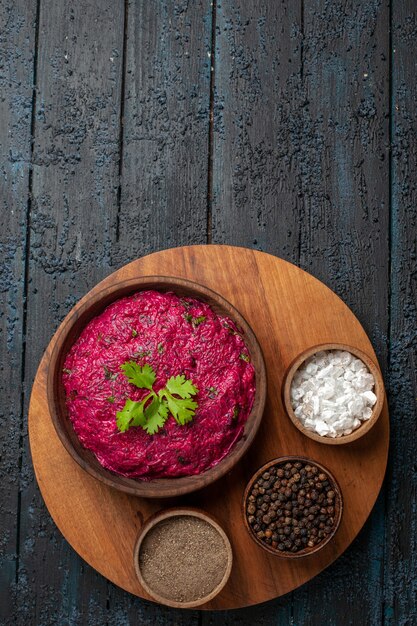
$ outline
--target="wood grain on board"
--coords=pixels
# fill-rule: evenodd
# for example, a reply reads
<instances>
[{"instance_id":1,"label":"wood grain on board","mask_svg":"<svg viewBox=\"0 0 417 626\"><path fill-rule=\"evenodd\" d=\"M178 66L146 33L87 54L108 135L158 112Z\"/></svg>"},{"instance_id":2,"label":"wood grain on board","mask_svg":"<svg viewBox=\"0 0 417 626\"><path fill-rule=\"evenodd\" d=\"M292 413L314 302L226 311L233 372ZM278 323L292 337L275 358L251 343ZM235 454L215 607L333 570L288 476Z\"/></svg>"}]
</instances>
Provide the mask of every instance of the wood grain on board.
<instances>
[{"instance_id":1,"label":"wood grain on board","mask_svg":"<svg viewBox=\"0 0 417 626\"><path fill-rule=\"evenodd\" d=\"M360 324L343 302L324 285L303 271L273 256L247 249L227 246L192 246L167 250L144 257L122 268L102 282L99 287L139 275L174 275L195 280L217 291L232 302L251 324L263 350L267 367L268 393L264 417L254 443L242 461L227 476L204 490L168 502L154 501L127 496L101 484L84 472L65 451L54 430L48 411L45 384L49 355L54 343L53 338L40 366L32 393L29 414L31 448L35 470L41 491L50 512L61 531L77 552L94 568L127 591L146 598L135 576L132 557L135 538L144 518L168 505L186 503L208 511L218 519L231 540L234 554L234 566L229 582L219 595L203 608L210 609L238 608L266 601L289 592L314 576L340 555L356 536L371 511L384 477L387 456L389 432L387 406L375 426L365 437L345 446L326 446L305 437L294 427L283 409L281 393L285 372L297 354L314 344L333 342L351 344L375 358L371 345ZM251 540L241 520L243 491L247 481L257 468L270 459L287 454L307 456L322 463L332 471L339 483L344 497L344 511L340 527L333 540L318 553L295 562L270 555Z\"/></svg>"}]
</instances>

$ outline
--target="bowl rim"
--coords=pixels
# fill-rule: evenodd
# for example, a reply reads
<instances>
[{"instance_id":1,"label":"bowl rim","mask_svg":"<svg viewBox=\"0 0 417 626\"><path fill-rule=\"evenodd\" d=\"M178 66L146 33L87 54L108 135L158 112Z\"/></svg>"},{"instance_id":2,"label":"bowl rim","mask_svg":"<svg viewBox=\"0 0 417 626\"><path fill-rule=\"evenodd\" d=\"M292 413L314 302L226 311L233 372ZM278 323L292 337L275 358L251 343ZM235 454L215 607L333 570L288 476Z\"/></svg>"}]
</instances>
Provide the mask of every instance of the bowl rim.
<instances>
[{"instance_id":1,"label":"bowl rim","mask_svg":"<svg viewBox=\"0 0 417 626\"><path fill-rule=\"evenodd\" d=\"M196 507L173 507L159 511L148 517L140 529L136 539L133 554L133 561L135 572L140 584L151 597L158 603L175 608L194 608L208 602L218 595L227 583L231 573L233 562L233 552L230 541L225 531L215 517L202 510L197 508ZM209 594L200 599L187 602L181 602L168 599L153 591L146 582L143 577L140 569L139 560L140 549L145 538L150 530L166 519L185 516L190 516L202 519L214 527L221 536L225 544L227 555L227 565L221 581Z\"/></svg>"},{"instance_id":2,"label":"bowl rim","mask_svg":"<svg viewBox=\"0 0 417 626\"><path fill-rule=\"evenodd\" d=\"M268 461L254 472L247 484L243 495L242 508L245 527L253 541L265 550L272 554L281 558L294 559L306 557L316 553L326 546L334 537L340 525L344 507L342 492L340 486L333 473L325 466L319 462L307 457L295 455L286 455ZM310 548L305 548L296 553L282 552L276 550L258 539L252 530L248 521L246 513L246 506L249 493L253 485L260 475L268 469L276 465L281 465L290 461L294 461L307 462L317 467L327 474L337 495L338 506L335 516L336 518L332 530L324 541Z\"/></svg>"},{"instance_id":3,"label":"bowl rim","mask_svg":"<svg viewBox=\"0 0 417 626\"><path fill-rule=\"evenodd\" d=\"M354 346L342 343L322 343L310 347L298 354L288 368L284 376L284 384L282 389L283 401L287 415L298 430L314 441L328 445L342 445L350 443L362 437L374 426L381 414L385 398L385 390L382 375L379 368L371 357L367 354ZM290 393L292 381L295 373L306 359L316 353L325 350L340 350L347 351L362 360L373 376L375 381L375 388L374 392L377 398L371 417L367 420L362 422L360 426L354 430L351 434L333 438L319 435L319 434L307 429L300 421L295 414L291 404Z\"/></svg>"},{"instance_id":4,"label":"bowl rim","mask_svg":"<svg viewBox=\"0 0 417 626\"><path fill-rule=\"evenodd\" d=\"M240 461L251 445L258 431L264 413L267 391L267 380L265 360L260 344L253 330L242 314L222 295L203 285L180 277L156 275L145 275L119 281L101 289L91 296L91 291L86 294L79 304L73 307L54 335L54 346L48 363L47 382L47 396L49 413L56 432L65 449L81 468L101 482L120 491L140 497L155 498L169 498L193 492L208 486L226 474ZM178 288L194 292L189 297L206 300L209 305L221 307L225 315L229 315L242 330L246 345L250 344L255 347L257 357L256 384L254 403L245 425L250 424L250 430L243 433L241 438L236 442L229 454L213 467L199 474L170 478L143 480L121 476L103 467L95 468L77 452L60 422L59 411L56 400L56 378L60 376L57 371L62 349L69 334L83 316L87 316L87 321L83 324L70 345L75 342L86 325L112 303L121 298L148 289L165 292L174 291ZM94 304L98 304L98 310L88 318L88 312Z\"/></svg>"}]
</instances>

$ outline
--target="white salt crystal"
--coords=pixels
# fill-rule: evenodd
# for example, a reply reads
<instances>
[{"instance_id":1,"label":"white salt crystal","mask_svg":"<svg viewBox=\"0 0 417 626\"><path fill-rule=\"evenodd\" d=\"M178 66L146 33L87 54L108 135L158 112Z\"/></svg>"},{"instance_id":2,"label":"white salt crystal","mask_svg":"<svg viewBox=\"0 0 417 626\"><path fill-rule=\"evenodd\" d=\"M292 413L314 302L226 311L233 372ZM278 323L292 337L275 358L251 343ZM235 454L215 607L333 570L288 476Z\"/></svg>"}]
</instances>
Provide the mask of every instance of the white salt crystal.
<instances>
[{"instance_id":1,"label":"white salt crystal","mask_svg":"<svg viewBox=\"0 0 417 626\"><path fill-rule=\"evenodd\" d=\"M332 381L327 382L322 386L317 389L317 392L320 398L328 399L332 398L335 393L335 388L336 388L334 384L332 384Z\"/></svg>"},{"instance_id":2,"label":"white salt crystal","mask_svg":"<svg viewBox=\"0 0 417 626\"><path fill-rule=\"evenodd\" d=\"M322 379L328 377L333 377L333 372L334 368L333 364L330 364L325 367L317 372L317 379L321 380Z\"/></svg>"},{"instance_id":3,"label":"white salt crystal","mask_svg":"<svg viewBox=\"0 0 417 626\"><path fill-rule=\"evenodd\" d=\"M349 365L351 363L353 356L350 352L346 351L341 351L340 353L341 363L345 366Z\"/></svg>"},{"instance_id":4,"label":"white salt crystal","mask_svg":"<svg viewBox=\"0 0 417 626\"><path fill-rule=\"evenodd\" d=\"M296 387L292 386L291 391L291 399L296 401L302 398L304 394L304 389L301 387Z\"/></svg>"},{"instance_id":5,"label":"white salt crystal","mask_svg":"<svg viewBox=\"0 0 417 626\"><path fill-rule=\"evenodd\" d=\"M377 397L372 391L368 390L361 394L364 399L372 406L376 403L377 399Z\"/></svg>"},{"instance_id":6,"label":"white salt crystal","mask_svg":"<svg viewBox=\"0 0 417 626\"><path fill-rule=\"evenodd\" d=\"M371 417L373 412L371 408L369 407L365 407L362 413L362 418L363 420L367 420Z\"/></svg>"},{"instance_id":7,"label":"white salt crystal","mask_svg":"<svg viewBox=\"0 0 417 626\"><path fill-rule=\"evenodd\" d=\"M304 415L303 405L300 405L296 407L295 406L294 413L298 419L303 419Z\"/></svg>"},{"instance_id":8,"label":"white salt crystal","mask_svg":"<svg viewBox=\"0 0 417 626\"><path fill-rule=\"evenodd\" d=\"M315 428L316 432L322 436L326 436L330 429L328 425L322 420L318 419L315 423Z\"/></svg>"},{"instance_id":9,"label":"white salt crystal","mask_svg":"<svg viewBox=\"0 0 417 626\"><path fill-rule=\"evenodd\" d=\"M296 417L310 430L314 430L322 436L339 437L350 433L360 426L361 422L370 418L372 414L372 407L377 399L373 391L375 382L374 378L362 361L347 351L330 350L316 353L302 364L294 376L291 388L291 401Z\"/></svg>"},{"instance_id":10,"label":"white salt crystal","mask_svg":"<svg viewBox=\"0 0 417 626\"><path fill-rule=\"evenodd\" d=\"M322 419L328 423L333 421L333 420L336 415L333 410L325 409L321 412L321 415Z\"/></svg>"},{"instance_id":11,"label":"white salt crystal","mask_svg":"<svg viewBox=\"0 0 417 626\"><path fill-rule=\"evenodd\" d=\"M350 366L351 370L355 372L357 372L361 371L365 369L363 362L358 359L354 359L351 363Z\"/></svg>"},{"instance_id":12,"label":"white salt crystal","mask_svg":"<svg viewBox=\"0 0 417 626\"><path fill-rule=\"evenodd\" d=\"M352 417L355 417L360 414L365 405L363 398L359 397L355 397L354 399L348 402L348 406L349 412Z\"/></svg>"},{"instance_id":13,"label":"white salt crystal","mask_svg":"<svg viewBox=\"0 0 417 626\"><path fill-rule=\"evenodd\" d=\"M308 373L310 375L316 374L318 367L316 363L310 362L306 367L306 373Z\"/></svg>"}]
</instances>

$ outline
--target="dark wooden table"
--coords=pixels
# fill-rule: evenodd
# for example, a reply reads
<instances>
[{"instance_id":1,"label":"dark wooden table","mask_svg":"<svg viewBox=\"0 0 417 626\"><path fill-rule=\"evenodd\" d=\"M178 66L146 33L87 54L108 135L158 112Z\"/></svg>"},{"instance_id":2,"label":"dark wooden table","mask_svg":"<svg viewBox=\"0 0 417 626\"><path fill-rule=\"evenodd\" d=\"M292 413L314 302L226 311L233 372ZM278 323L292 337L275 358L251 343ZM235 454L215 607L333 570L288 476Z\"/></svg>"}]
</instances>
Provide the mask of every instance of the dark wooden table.
<instances>
[{"instance_id":1,"label":"dark wooden table","mask_svg":"<svg viewBox=\"0 0 417 626\"><path fill-rule=\"evenodd\" d=\"M1 269L1 370L0 623L26 625L198 625L410 625L417 623L416 491L417 487L416 348L417 257L416 112L417 7L414 0L241 0L127 0L0 0ZM370 335L383 368L390 401L392 432L389 468L385 485L374 511L357 540L333 566L299 590L266 605L231 613L179 612L158 607L122 592L83 563L60 535L43 504L34 476L28 447L26 415L31 386L41 354L60 321L79 297L114 269L136 257L165 247L210 242L249 246L276 254L308 270L335 290L353 309Z\"/></svg>"}]
</instances>

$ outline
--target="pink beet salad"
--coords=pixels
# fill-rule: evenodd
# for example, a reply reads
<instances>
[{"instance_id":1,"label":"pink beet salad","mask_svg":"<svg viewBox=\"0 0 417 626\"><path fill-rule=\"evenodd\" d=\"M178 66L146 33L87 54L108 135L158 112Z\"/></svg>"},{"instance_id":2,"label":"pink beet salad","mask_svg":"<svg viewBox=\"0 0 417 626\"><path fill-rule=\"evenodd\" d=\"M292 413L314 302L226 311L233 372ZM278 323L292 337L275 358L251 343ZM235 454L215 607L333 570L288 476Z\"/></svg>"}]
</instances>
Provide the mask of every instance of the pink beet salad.
<instances>
[{"instance_id":1,"label":"pink beet salad","mask_svg":"<svg viewBox=\"0 0 417 626\"><path fill-rule=\"evenodd\" d=\"M152 291L142 291L114 302L86 326L66 357L63 374L68 413L75 431L83 446L93 452L102 466L120 475L141 479L184 476L198 474L216 465L226 456L242 435L245 423L251 411L255 394L255 373L248 350L239 330L231 319L217 315L209 305L196 299Z\"/></svg>"}]
</instances>

